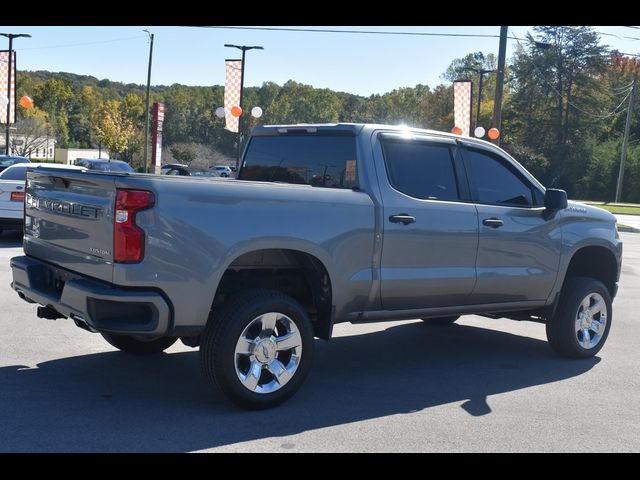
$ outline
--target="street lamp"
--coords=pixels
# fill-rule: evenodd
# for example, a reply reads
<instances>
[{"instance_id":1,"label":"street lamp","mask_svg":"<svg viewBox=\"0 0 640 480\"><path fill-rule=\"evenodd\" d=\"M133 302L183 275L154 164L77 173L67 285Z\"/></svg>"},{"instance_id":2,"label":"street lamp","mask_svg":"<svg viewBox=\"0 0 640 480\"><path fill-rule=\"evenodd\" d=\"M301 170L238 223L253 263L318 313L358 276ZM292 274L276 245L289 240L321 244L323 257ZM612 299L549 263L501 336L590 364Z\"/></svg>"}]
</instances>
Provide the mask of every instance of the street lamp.
<instances>
[{"instance_id":1,"label":"street lamp","mask_svg":"<svg viewBox=\"0 0 640 480\"><path fill-rule=\"evenodd\" d=\"M241 76L240 93L239 106L241 110L241 114L238 118L238 129L237 148L236 171L239 169L241 141L243 119L242 114L244 113L243 108L243 91L244 83L245 61L245 52L249 50L256 49L264 50L263 46L242 46L231 44L224 44L225 47L241 49L242 53L242 65Z\"/></svg>"},{"instance_id":2,"label":"street lamp","mask_svg":"<svg viewBox=\"0 0 640 480\"><path fill-rule=\"evenodd\" d=\"M30 38L32 36L29 34L20 34L4 33L0 33L0 35L5 37L9 39L8 66L8 75L7 94L7 98L9 101L7 105L6 118L6 153L8 156L10 152L9 150L10 132L9 132L11 104L11 87L12 77L13 61L12 48L13 38L26 37ZM14 107L15 110L15 104Z\"/></svg>"},{"instance_id":3,"label":"street lamp","mask_svg":"<svg viewBox=\"0 0 640 480\"><path fill-rule=\"evenodd\" d=\"M480 113L483 83L483 75L490 73L497 72L497 70L495 69L488 70L480 68L467 68L464 70L475 72L478 74L479 78L478 97L477 104L476 121L475 119L474 131L479 125Z\"/></svg>"}]
</instances>

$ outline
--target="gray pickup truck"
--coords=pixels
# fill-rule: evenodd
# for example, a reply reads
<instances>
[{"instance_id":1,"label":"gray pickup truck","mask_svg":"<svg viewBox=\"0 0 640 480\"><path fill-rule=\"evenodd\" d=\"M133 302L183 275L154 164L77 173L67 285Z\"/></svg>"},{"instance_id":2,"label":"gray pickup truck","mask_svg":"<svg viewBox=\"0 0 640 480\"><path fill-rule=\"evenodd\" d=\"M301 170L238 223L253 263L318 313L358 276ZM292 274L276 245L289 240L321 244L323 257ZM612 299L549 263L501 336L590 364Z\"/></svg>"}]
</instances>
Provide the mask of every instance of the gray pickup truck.
<instances>
[{"instance_id":1,"label":"gray pickup truck","mask_svg":"<svg viewBox=\"0 0 640 480\"><path fill-rule=\"evenodd\" d=\"M133 354L158 354L180 338L187 346L199 346L204 376L230 400L245 408L266 408L283 402L300 388L312 363L314 337L330 339L334 324L420 318L430 324L449 325L466 313L544 322L550 346L562 356L577 358L594 356L603 346L610 330L622 250L613 215L603 210L568 201L565 191L546 189L506 152L488 142L439 132L382 125L337 124L256 127L248 143L237 180L37 169L28 174L25 203L24 255L12 258L13 287L22 299L39 304L38 317L72 319L80 328L99 333L114 347Z\"/></svg>"}]
</instances>

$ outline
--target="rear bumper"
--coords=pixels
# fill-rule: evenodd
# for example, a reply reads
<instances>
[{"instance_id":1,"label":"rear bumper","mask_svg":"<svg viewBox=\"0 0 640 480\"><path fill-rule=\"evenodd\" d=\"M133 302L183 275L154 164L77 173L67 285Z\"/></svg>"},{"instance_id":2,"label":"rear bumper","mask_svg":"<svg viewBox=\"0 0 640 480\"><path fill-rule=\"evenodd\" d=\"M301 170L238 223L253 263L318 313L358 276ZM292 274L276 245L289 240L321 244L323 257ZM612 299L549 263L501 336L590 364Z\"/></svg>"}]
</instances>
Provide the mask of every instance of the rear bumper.
<instances>
[{"instance_id":1,"label":"rear bumper","mask_svg":"<svg viewBox=\"0 0 640 480\"><path fill-rule=\"evenodd\" d=\"M150 290L128 289L96 280L58 268L31 257L21 256L12 258L10 263L13 275L12 287L24 300L53 308L64 316L85 324L92 330L100 332L120 334L157 336L164 335L170 330L172 316L170 305L158 291Z\"/></svg>"}]
</instances>

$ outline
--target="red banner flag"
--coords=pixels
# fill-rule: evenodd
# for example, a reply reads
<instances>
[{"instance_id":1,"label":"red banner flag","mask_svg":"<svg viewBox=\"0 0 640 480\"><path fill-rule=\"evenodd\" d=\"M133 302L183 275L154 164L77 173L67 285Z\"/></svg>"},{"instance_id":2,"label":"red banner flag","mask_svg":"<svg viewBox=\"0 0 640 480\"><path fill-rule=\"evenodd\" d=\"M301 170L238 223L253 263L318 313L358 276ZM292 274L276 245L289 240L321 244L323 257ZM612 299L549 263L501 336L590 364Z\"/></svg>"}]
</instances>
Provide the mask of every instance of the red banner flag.
<instances>
[{"instance_id":1,"label":"red banner flag","mask_svg":"<svg viewBox=\"0 0 640 480\"><path fill-rule=\"evenodd\" d=\"M242 72L242 60L225 60L226 78L224 96L224 104L226 125L225 128L229 131L238 133L239 127L239 117L232 114L233 107L240 107L241 80Z\"/></svg>"},{"instance_id":2,"label":"red banner flag","mask_svg":"<svg viewBox=\"0 0 640 480\"><path fill-rule=\"evenodd\" d=\"M9 69L9 51L0 51L0 96L7 98L7 89ZM8 98L10 110L10 124L15 123L16 90L15 86L16 70L16 52L13 51L12 58L11 93L11 98ZM0 105L0 123L6 124L7 106L2 103Z\"/></svg>"},{"instance_id":3,"label":"red banner flag","mask_svg":"<svg viewBox=\"0 0 640 480\"><path fill-rule=\"evenodd\" d=\"M471 120L472 90L472 81L454 81L454 127L461 128L463 136L470 136Z\"/></svg>"}]
</instances>

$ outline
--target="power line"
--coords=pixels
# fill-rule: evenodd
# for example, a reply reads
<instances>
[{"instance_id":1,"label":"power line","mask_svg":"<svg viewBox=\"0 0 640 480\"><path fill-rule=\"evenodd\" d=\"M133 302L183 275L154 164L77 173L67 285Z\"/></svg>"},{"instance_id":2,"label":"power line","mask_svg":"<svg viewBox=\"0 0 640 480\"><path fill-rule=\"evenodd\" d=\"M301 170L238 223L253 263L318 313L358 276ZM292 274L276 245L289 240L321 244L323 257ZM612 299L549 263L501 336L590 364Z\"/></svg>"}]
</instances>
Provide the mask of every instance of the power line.
<instances>
[{"instance_id":1,"label":"power line","mask_svg":"<svg viewBox=\"0 0 640 480\"><path fill-rule=\"evenodd\" d=\"M632 80L630 83L624 86L615 87L611 87L612 90L615 90L619 92L619 93L622 91L630 91L631 87L632 87L634 82Z\"/></svg>"},{"instance_id":2,"label":"power line","mask_svg":"<svg viewBox=\"0 0 640 480\"><path fill-rule=\"evenodd\" d=\"M147 38L144 36L135 36L131 37L128 37L108 40L88 42L72 44L68 44L51 46L40 47L20 48L20 51L31 50L53 49L62 48L82 46L89 45L110 43L123 41L142 38Z\"/></svg>"},{"instance_id":3,"label":"power line","mask_svg":"<svg viewBox=\"0 0 640 480\"><path fill-rule=\"evenodd\" d=\"M594 31L592 32L599 34L599 35L608 36L614 37L620 39L626 39L636 41L640 41L640 38L636 37L632 37L621 35L605 32ZM582 27L571 26L566 27L569 28L573 30L577 30L581 28Z\"/></svg>"},{"instance_id":4,"label":"power line","mask_svg":"<svg viewBox=\"0 0 640 480\"><path fill-rule=\"evenodd\" d=\"M188 26L188 28L228 29L233 30L245 30L294 32L311 33L327 33L350 34L378 35L397 36L417 36L450 37L483 38L499 38L498 34L468 34L445 32L447 33L425 32L382 31L364 30L317 29L282 27L254 27L232 26ZM624 38L632 40L640 40L640 38L621 36L604 32L593 31L600 35L613 36L620 39ZM508 36L507 39L527 41L527 38L512 36ZM636 54L620 52L623 55L636 57L640 57L640 54ZM640 27L629 27L636 28L640 29Z\"/></svg>"},{"instance_id":5,"label":"power line","mask_svg":"<svg viewBox=\"0 0 640 480\"><path fill-rule=\"evenodd\" d=\"M360 30L319 29L280 27L252 27L230 26L202 26L197 28L223 29L242 30L274 31L297 32L320 33L356 34L375 35L406 36L429 36L452 37L487 38L499 38L498 34L474 34L452 33L418 32L386 31ZM516 37L507 37L511 39L516 39Z\"/></svg>"}]
</instances>

